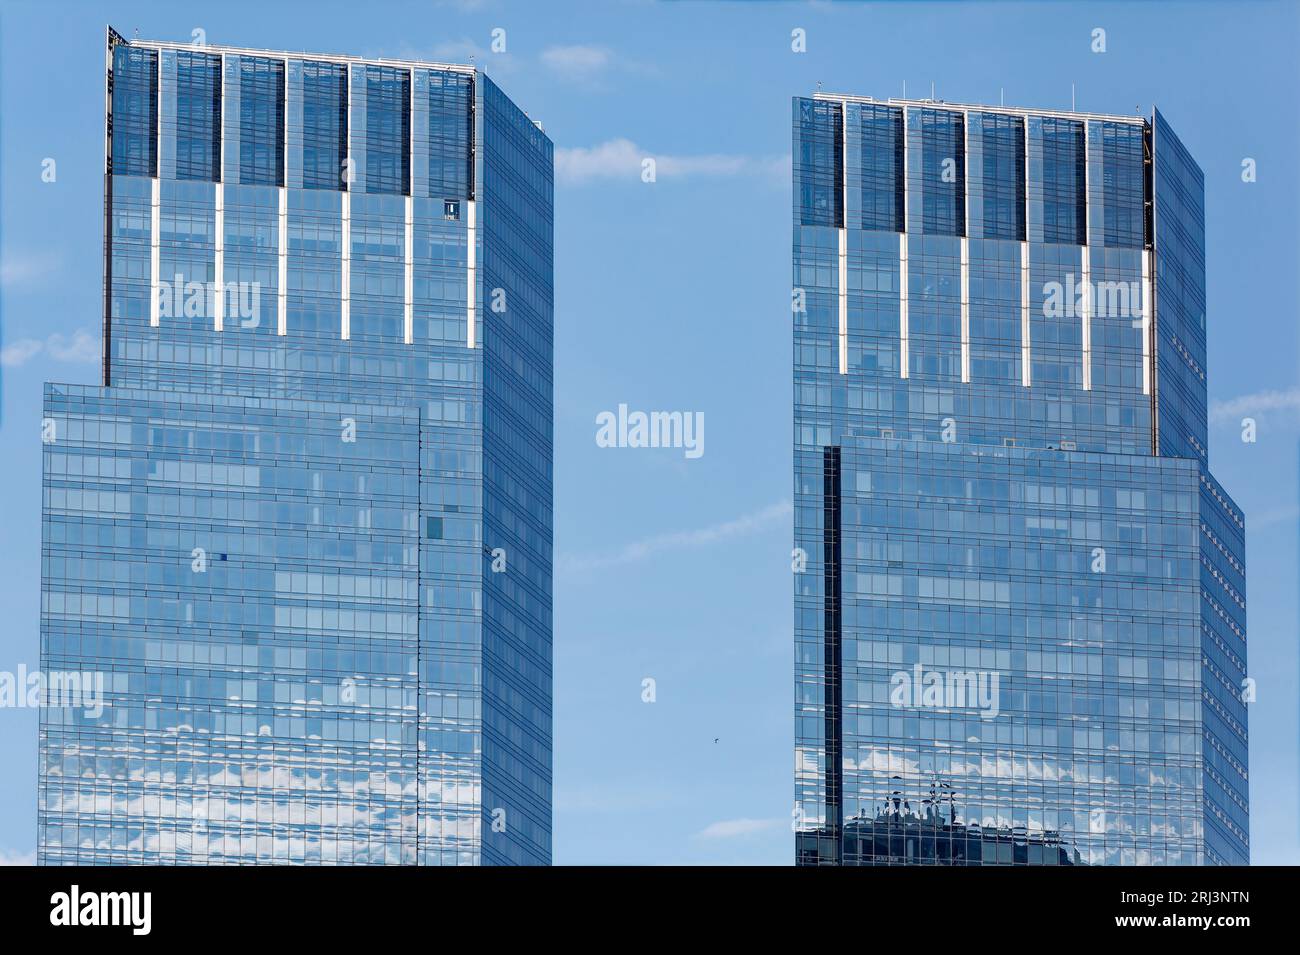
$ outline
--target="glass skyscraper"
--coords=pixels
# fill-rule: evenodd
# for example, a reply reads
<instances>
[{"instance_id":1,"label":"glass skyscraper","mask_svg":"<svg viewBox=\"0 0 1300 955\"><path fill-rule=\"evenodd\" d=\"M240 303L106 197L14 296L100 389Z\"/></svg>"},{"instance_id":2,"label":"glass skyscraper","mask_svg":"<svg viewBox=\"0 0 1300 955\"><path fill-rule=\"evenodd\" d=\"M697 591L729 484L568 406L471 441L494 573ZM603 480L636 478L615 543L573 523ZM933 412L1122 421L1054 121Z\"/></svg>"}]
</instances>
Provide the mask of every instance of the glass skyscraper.
<instances>
[{"instance_id":1,"label":"glass skyscraper","mask_svg":"<svg viewBox=\"0 0 1300 955\"><path fill-rule=\"evenodd\" d=\"M548 864L551 857L552 533L552 143L481 71L462 66L127 40L110 30L107 43L103 387L45 386L41 667L104 673L104 710L45 708L40 725L39 850L40 863Z\"/></svg>"},{"instance_id":2,"label":"glass skyscraper","mask_svg":"<svg viewBox=\"0 0 1300 955\"><path fill-rule=\"evenodd\" d=\"M1110 116L822 94L793 100L793 239L796 714L795 839L798 864L1245 864L1249 858L1243 513L1207 469L1204 177L1163 116Z\"/></svg>"}]
</instances>

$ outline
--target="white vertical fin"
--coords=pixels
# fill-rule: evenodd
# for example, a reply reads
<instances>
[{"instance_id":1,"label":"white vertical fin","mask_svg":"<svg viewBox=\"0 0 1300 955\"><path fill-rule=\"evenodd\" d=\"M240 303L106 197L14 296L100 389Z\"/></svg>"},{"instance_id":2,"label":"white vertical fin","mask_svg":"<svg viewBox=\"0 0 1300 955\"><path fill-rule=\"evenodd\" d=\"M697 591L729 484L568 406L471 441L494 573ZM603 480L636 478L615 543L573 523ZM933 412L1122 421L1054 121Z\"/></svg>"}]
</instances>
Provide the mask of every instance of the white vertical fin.
<instances>
[{"instance_id":1,"label":"white vertical fin","mask_svg":"<svg viewBox=\"0 0 1300 955\"><path fill-rule=\"evenodd\" d=\"M341 339L350 340L350 252L351 240L350 217L350 197L355 178L353 174L352 123L353 110L352 93L352 66L347 64L344 68L346 91L345 167L343 174L343 188L341 195Z\"/></svg>"},{"instance_id":2,"label":"white vertical fin","mask_svg":"<svg viewBox=\"0 0 1300 955\"><path fill-rule=\"evenodd\" d=\"M282 152L281 175L281 185L278 191L278 237L277 241L278 263L277 304L277 334L281 336L287 335L288 236L287 221L287 197L289 154L289 114L288 110L289 64L287 59L282 61L284 89L285 94L282 106L281 148Z\"/></svg>"},{"instance_id":3,"label":"white vertical fin","mask_svg":"<svg viewBox=\"0 0 1300 955\"><path fill-rule=\"evenodd\" d=\"M1081 306L1082 384L1083 390L1091 390L1092 383L1091 368L1091 319L1093 310L1090 259L1091 223L1090 169L1089 140L1088 124L1086 120L1082 122L1084 136L1084 187L1085 219L1084 242L1081 254L1081 269L1082 275Z\"/></svg>"},{"instance_id":4,"label":"white vertical fin","mask_svg":"<svg viewBox=\"0 0 1300 955\"><path fill-rule=\"evenodd\" d=\"M150 326L155 327L160 325L159 303L160 285L160 195L163 128L163 88L162 51L158 50L155 59L157 71L156 81L155 126L155 159L154 176L151 182L151 287ZM172 315L175 315L176 297L182 290L173 288L171 300Z\"/></svg>"},{"instance_id":5,"label":"white vertical fin","mask_svg":"<svg viewBox=\"0 0 1300 955\"><path fill-rule=\"evenodd\" d=\"M1090 248L1084 244L1081 253L1081 265L1082 277L1080 293L1082 384L1083 390L1091 390L1091 315L1093 307L1090 262Z\"/></svg>"},{"instance_id":6,"label":"white vertical fin","mask_svg":"<svg viewBox=\"0 0 1300 955\"><path fill-rule=\"evenodd\" d=\"M967 384L970 380L970 335L969 288L970 271L969 260L969 237L961 237L960 287L961 381Z\"/></svg>"},{"instance_id":7,"label":"white vertical fin","mask_svg":"<svg viewBox=\"0 0 1300 955\"><path fill-rule=\"evenodd\" d=\"M344 191L341 196L341 339L350 340L350 257L351 239L350 216L350 192Z\"/></svg>"},{"instance_id":8,"label":"white vertical fin","mask_svg":"<svg viewBox=\"0 0 1300 955\"><path fill-rule=\"evenodd\" d=\"M899 233L899 257L900 267L899 298L900 310L900 377L904 379L909 378L909 323L908 300L908 237L907 232Z\"/></svg>"},{"instance_id":9,"label":"white vertical fin","mask_svg":"<svg viewBox=\"0 0 1300 955\"><path fill-rule=\"evenodd\" d=\"M212 298L214 314L214 330L219 332L223 330L225 313L224 258L224 184L218 181L215 185L215 243L214 266L214 285Z\"/></svg>"},{"instance_id":10,"label":"white vertical fin","mask_svg":"<svg viewBox=\"0 0 1300 955\"><path fill-rule=\"evenodd\" d=\"M287 334L287 299L288 267L287 188L281 187L278 191L278 242L277 327L277 334L283 336Z\"/></svg>"},{"instance_id":11,"label":"white vertical fin","mask_svg":"<svg viewBox=\"0 0 1300 955\"><path fill-rule=\"evenodd\" d=\"M1030 221L1029 211L1031 199L1030 184L1030 163L1029 146L1030 128L1029 117L1024 117L1023 122L1023 135L1022 144L1024 191L1024 202L1022 214L1024 220L1025 240L1020 243L1021 247L1021 360L1022 386L1028 387L1032 386L1031 363L1030 283L1029 227Z\"/></svg>"},{"instance_id":12,"label":"white vertical fin","mask_svg":"<svg viewBox=\"0 0 1300 955\"><path fill-rule=\"evenodd\" d=\"M467 347L471 349L476 348L476 329L475 325L476 311L477 272L476 253L477 230L476 223L476 201L467 199L466 204L467 228Z\"/></svg>"},{"instance_id":13,"label":"white vertical fin","mask_svg":"<svg viewBox=\"0 0 1300 955\"><path fill-rule=\"evenodd\" d=\"M847 270L847 229L842 228L838 230L838 369L840 374L848 374L848 317Z\"/></svg>"},{"instance_id":14,"label":"white vertical fin","mask_svg":"<svg viewBox=\"0 0 1300 955\"><path fill-rule=\"evenodd\" d=\"M908 119L907 106L901 106L903 122L903 164L902 173L903 195L903 216L902 231L899 235L900 245L899 253L900 269L899 295L900 309L900 378L906 379L909 375L909 358L908 335L909 322L908 309L908 259L907 259L909 187L908 178Z\"/></svg>"},{"instance_id":15,"label":"white vertical fin","mask_svg":"<svg viewBox=\"0 0 1300 955\"><path fill-rule=\"evenodd\" d=\"M840 374L848 374L848 337L847 240L848 170L848 124L847 119L848 101L841 101L841 193L840 197L841 219L838 237L838 370Z\"/></svg>"},{"instance_id":16,"label":"white vertical fin","mask_svg":"<svg viewBox=\"0 0 1300 955\"><path fill-rule=\"evenodd\" d=\"M1030 259L1028 242L1021 242L1021 350L1022 386L1031 387L1031 335L1030 312Z\"/></svg>"},{"instance_id":17,"label":"white vertical fin","mask_svg":"<svg viewBox=\"0 0 1300 955\"><path fill-rule=\"evenodd\" d=\"M223 330L225 313L224 258L224 180L226 138L224 129L218 129L219 158L217 168L217 181L215 185L215 237L214 286L212 300L214 308L214 329L219 332ZM221 124L225 124L226 114L225 92L226 76L226 57L223 52L219 57L219 77L217 93L219 101L218 115L221 119Z\"/></svg>"},{"instance_id":18,"label":"white vertical fin","mask_svg":"<svg viewBox=\"0 0 1300 955\"><path fill-rule=\"evenodd\" d=\"M970 199L969 152L969 112L963 110L961 114L963 123L963 234L961 240L960 310L961 358L961 381L968 384L970 380L969 278Z\"/></svg>"},{"instance_id":19,"label":"white vertical fin","mask_svg":"<svg viewBox=\"0 0 1300 955\"><path fill-rule=\"evenodd\" d=\"M155 327L160 325L160 213L160 179L155 177L151 181L151 277L150 326ZM176 296L182 291L174 288L169 300L174 313Z\"/></svg>"},{"instance_id":20,"label":"white vertical fin","mask_svg":"<svg viewBox=\"0 0 1300 955\"><path fill-rule=\"evenodd\" d=\"M413 344L413 197L409 195L405 197L404 269L404 344Z\"/></svg>"}]
</instances>

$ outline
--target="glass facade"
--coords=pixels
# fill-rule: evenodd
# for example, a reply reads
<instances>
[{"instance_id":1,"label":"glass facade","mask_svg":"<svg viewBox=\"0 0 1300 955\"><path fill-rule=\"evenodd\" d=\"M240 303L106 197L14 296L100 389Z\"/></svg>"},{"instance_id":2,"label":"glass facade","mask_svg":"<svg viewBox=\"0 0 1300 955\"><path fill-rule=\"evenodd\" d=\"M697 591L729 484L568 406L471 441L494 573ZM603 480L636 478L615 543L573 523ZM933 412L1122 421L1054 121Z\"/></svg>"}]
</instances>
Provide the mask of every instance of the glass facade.
<instances>
[{"instance_id":1,"label":"glass facade","mask_svg":"<svg viewBox=\"0 0 1300 955\"><path fill-rule=\"evenodd\" d=\"M977 113L969 117L974 129L974 148L967 160L977 167L971 170L972 186L971 210L973 222L981 229L980 238L1024 241L1025 237L1025 176L1024 117L993 114L982 115Z\"/></svg>"},{"instance_id":2,"label":"glass facade","mask_svg":"<svg viewBox=\"0 0 1300 955\"><path fill-rule=\"evenodd\" d=\"M1040 188L1031 190L1031 201L1041 209L1041 242L1085 245L1085 164L1084 123L1072 120L1034 117L1030 119L1031 135L1037 147L1031 154L1030 179Z\"/></svg>"},{"instance_id":3,"label":"glass facade","mask_svg":"<svg viewBox=\"0 0 1300 955\"><path fill-rule=\"evenodd\" d=\"M345 66L341 64L291 60L288 65L289 84L287 93L290 122L286 138L290 154L289 184L309 189L339 190L342 184L347 153L347 99L348 85Z\"/></svg>"},{"instance_id":4,"label":"glass facade","mask_svg":"<svg viewBox=\"0 0 1300 955\"><path fill-rule=\"evenodd\" d=\"M160 143L168 160L161 175L172 172L176 180L220 181L222 104L222 61L220 57L204 53L167 50L162 53L163 122L174 135L161 138ZM172 95L167 95L167 86L172 87Z\"/></svg>"},{"instance_id":5,"label":"glass facade","mask_svg":"<svg viewBox=\"0 0 1300 955\"><path fill-rule=\"evenodd\" d=\"M47 385L43 531L42 666L104 672L106 706L98 716L75 709L44 709L40 736L39 855L41 863L549 864L551 852L552 148L547 136L483 75L469 68L226 50L124 40L110 31L110 147L107 167L105 388Z\"/></svg>"},{"instance_id":6,"label":"glass facade","mask_svg":"<svg viewBox=\"0 0 1300 955\"><path fill-rule=\"evenodd\" d=\"M263 58L231 56L227 58L227 96L237 97L238 125L226 121L226 148L238 161L237 178L238 183L284 186L284 145L285 65L283 61Z\"/></svg>"},{"instance_id":7,"label":"glass facade","mask_svg":"<svg viewBox=\"0 0 1300 955\"><path fill-rule=\"evenodd\" d=\"M860 228L878 231L902 231L905 198L902 175L904 151L902 115L899 111L881 107L864 106L860 112L859 135L861 139L860 153L853 157L860 163L861 175L861 211Z\"/></svg>"},{"instance_id":8,"label":"glass facade","mask_svg":"<svg viewBox=\"0 0 1300 955\"><path fill-rule=\"evenodd\" d=\"M404 195L410 191L410 155L411 79L409 70L391 67L353 65L352 70L353 98L351 102L350 120L354 128L354 143L363 191L374 194Z\"/></svg>"},{"instance_id":9,"label":"glass facade","mask_svg":"<svg viewBox=\"0 0 1300 955\"><path fill-rule=\"evenodd\" d=\"M1158 112L1150 120L820 95L793 101L795 501L796 860L800 864L1218 864L1248 862L1244 515L1208 471L1205 444L1203 183L1199 170Z\"/></svg>"},{"instance_id":10,"label":"glass facade","mask_svg":"<svg viewBox=\"0 0 1300 955\"><path fill-rule=\"evenodd\" d=\"M965 119L962 113L925 109L911 110L907 156L919 158L919 167L909 165L908 172L914 186L913 193L920 201L920 217L915 231L925 234L952 236L965 235L965 152L962 144L965 138Z\"/></svg>"}]
</instances>

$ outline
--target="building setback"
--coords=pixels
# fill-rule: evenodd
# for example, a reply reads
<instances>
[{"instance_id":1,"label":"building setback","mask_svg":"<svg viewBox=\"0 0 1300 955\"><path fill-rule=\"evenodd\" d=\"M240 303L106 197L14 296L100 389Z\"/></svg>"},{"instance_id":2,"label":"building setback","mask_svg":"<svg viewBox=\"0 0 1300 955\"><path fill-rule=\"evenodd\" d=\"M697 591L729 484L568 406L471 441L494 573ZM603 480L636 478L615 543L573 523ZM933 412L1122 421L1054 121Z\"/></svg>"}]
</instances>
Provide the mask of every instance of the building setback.
<instances>
[{"instance_id":1,"label":"building setback","mask_svg":"<svg viewBox=\"0 0 1300 955\"><path fill-rule=\"evenodd\" d=\"M44 411L42 669L104 673L105 709L44 709L40 728L39 859L42 863L548 864L551 858L552 538L552 146L545 133L474 67L126 40L109 29L107 50L103 387L47 384Z\"/></svg>"},{"instance_id":2,"label":"building setback","mask_svg":"<svg viewBox=\"0 0 1300 955\"><path fill-rule=\"evenodd\" d=\"M1110 116L821 94L793 100L793 237L796 721L796 856L799 864L1243 864L1249 861L1244 514L1208 471L1203 175L1162 115Z\"/></svg>"}]
</instances>

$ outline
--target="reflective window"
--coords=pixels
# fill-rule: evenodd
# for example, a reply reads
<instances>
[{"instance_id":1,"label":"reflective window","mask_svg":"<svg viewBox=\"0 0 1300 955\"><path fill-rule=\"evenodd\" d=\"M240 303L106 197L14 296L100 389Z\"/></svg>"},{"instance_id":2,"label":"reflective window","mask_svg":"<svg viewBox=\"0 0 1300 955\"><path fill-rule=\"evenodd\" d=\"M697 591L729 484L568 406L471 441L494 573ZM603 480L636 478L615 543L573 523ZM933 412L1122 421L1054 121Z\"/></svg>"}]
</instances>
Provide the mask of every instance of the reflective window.
<instances>
[{"instance_id":1,"label":"reflective window","mask_svg":"<svg viewBox=\"0 0 1300 955\"><path fill-rule=\"evenodd\" d=\"M428 103L429 130L428 139L429 173L428 195L437 198L471 198L473 176L471 143L473 138L472 83L464 74L430 71L428 75L429 88Z\"/></svg>"},{"instance_id":2,"label":"reflective window","mask_svg":"<svg viewBox=\"0 0 1300 955\"><path fill-rule=\"evenodd\" d=\"M865 104L857 108L861 141L861 183L862 229L902 232L904 217L904 180L902 175L904 156L903 117L901 109Z\"/></svg>"},{"instance_id":3,"label":"reflective window","mask_svg":"<svg viewBox=\"0 0 1300 955\"><path fill-rule=\"evenodd\" d=\"M112 153L113 171L120 175L153 176L157 175L158 55L156 51L119 45L113 49L112 138Z\"/></svg>"},{"instance_id":4,"label":"reflective window","mask_svg":"<svg viewBox=\"0 0 1300 955\"><path fill-rule=\"evenodd\" d=\"M1086 243L1084 127L1080 122L1044 117L1042 123L1042 169L1043 223L1044 241L1082 245Z\"/></svg>"},{"instance_id":5,"label":"reflective window","mask_svg":"<svg viewBox=\"0 0 1300 955\"><path fill-rule=\"evenodd\" d=\"M920 231L930 234L961 236L965 234L965 178L964 115L958 112L939 110L911 109L908 121L915 124L914 142L919 146L921 161L920 189L922 198Z\"/></svg>"},{"instance_id":6,"label":"reflective window","mask_svg":"<svg viewBox=\"0 0 1300 955\"><path fill-rule=\"evenodd\" d=\"M343 180L343 172L347 149L347 79L344 65L306 60L302 65L302 143L303 187L310 189L339 189Z\"/></svg>"},{"instance_id":7,"label":"reflective window","mask_svg":"<svg viewBox=\"0 0 1300 955\"><path fill-rule=\"evenodd\" d=\"M848 229L842 287L836 218L808 216L809 162L833 137L837 115L798 99L793 121L796 195L792 266L805 308L794 312L794 531L800 572L794 573L796 861L800 864L1107 865L1243 864L1249 857L1247 716L1237 691L1246 674L1244 515L1204 466L1205 244L1202 172L1165 121L1089 120L1090 177L1085 198L1083 122L1038 114L971 113L968 169L950 111L908 107L908 235ZM889 190L881 174L898 160L888 136L862 132L863 223ZM1141 203L1144 141L1153 142L1156 302L1144 301ZM1157 310L1155 398L1143 390L1142 313ZM972 238L958 238L959 187L942 178L947 158L969 175ZM1089 351L1084 351L1081 271L1091 217ZM840 371L840 293L847 304L847 361Z\"/></svg>"},{"instance_id":8,"label":"reflective window","mask_svg":"<svg viewBox=\"0 0 1300 955\"><path fill-rule=\"evenodd\" d=\"M795 197L799 222L806 225L842 226L843 159L842 118L839 104L801 99L796 101L797 149L794 160Z\"/></svg>"},{"instance_id":9,"label":"reflective window","mask_svg":"<svg viewBox=\"0 0 1300 955\"><path fill-rule=\"evenodd\" d=\"M221 60L219 56L180 50L176 55L176 82L175 175L177 179L220 181L221 116Z\"/></svg>"},{"instance_id":10,"label":"reflective window","mask_svg":"<svg viewBox=\"0 0 1300 955\"><path fill-rule=\"evenodd\" d=\"M409 192L410 162L410 75L408 70L388 67L368 66L364 68L364 88L362 92L365 98L366 121L365 132L365 190L370 193L404 194Z\"/></svg>"},{"instance_id":11,"label":"reflective window","mask_svg":"<svg viewBox=\"0 0 1300 955\"><path fill-rule=\"evenodd\" d=\"M284 118L285 78L283 61L245 56L240 58L239 71L240 103L240 182L245 184L282 185L284 170Z\"/></svg>"},{"instance_id":12,"label":"reflective window","mask_svg":"<svg viewBox=\"0 0 1300 955\"><path fill-rule=\"evenodd\" d=\"M1145 245L1145 133L1143 127L1132 124L1100 123L1102 164L1104 241L1108 247L1141 248Z\"/></svg>"},{"instance_id":13,"label":"reflective window","mask_svg":"<svg viewBox=\"0 0 1300 955\"><path fill-rule=\"evenodd\" d=\"M987 113L980 115L982 160L983 237L987 238L1021 240L1025 239L1025 167L1024 119L1020 117Z\"/></svg>"},{"instance_id":14,"label":"reflective window","mask_svg":"<svg viewBox=\"0 0 1300 955\"><path fill-rule=\"evenodd\" d=\"M351 63L356 186L343 192L349 89L342 64L226 53L225 126L220 123L217 56L165 51L156 232L149 128L159 55L119 53L122 168L113 177L108 214L112 388L49 386L45 409L59 435L45 450L42 656L46 669L91 671L105 678L102 711L42 710L39 857L48 864L548 864L551 856L551 702L553 150L549 138L489 80L427 67L435 88L411 103L410 71ZM484 182L475 238L477 309L470 314L468 201L476 163ZM484 328L485 289L506 289L510 308ZM493 574L484 553L506 548L511 574ZM412 114L428 135L410 163ZM423 161L423 195L402 196ZM222 132L229 179L217 194ZM471 117L478 112L484 140L475 149ZM489 825L497 808L509 819L503 832Z\"/></svg>"}]
</instances>

